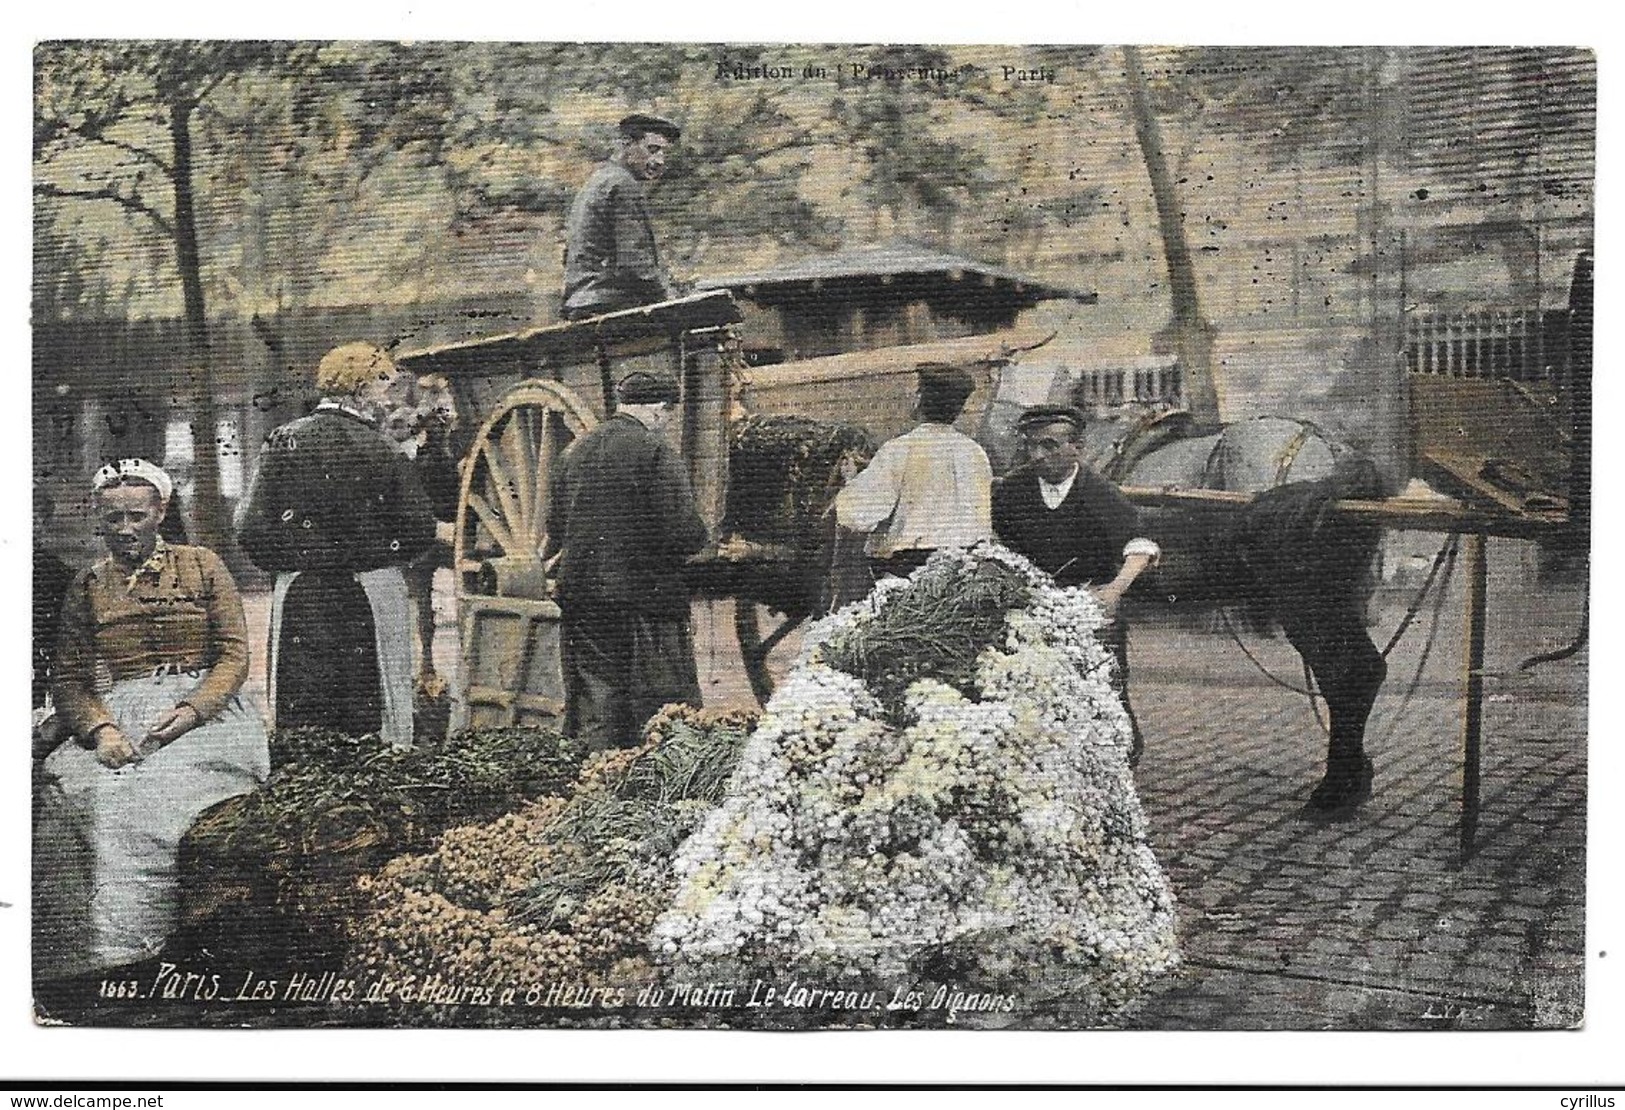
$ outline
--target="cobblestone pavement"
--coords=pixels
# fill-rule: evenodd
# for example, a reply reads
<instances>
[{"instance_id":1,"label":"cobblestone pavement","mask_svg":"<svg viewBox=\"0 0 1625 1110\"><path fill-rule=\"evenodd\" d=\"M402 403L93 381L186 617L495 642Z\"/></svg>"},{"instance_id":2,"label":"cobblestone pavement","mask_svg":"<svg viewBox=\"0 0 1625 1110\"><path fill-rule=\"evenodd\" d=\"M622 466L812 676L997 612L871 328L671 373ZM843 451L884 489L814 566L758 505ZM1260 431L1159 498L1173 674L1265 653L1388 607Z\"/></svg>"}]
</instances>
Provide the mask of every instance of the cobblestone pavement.
<instances>
[{"instance_id":1,"label":"cobblestone pavement","mask_svg":"<svg viewBox=\"0 0 1625 1110\"><path fill-rule=\"evenodd\" d=\"M1346 821L1329 823L1307 818L1300 805L1319 776L1325 741L1306 698L1268 683L1223 633L1214 634L1142 623L1134 631L1133 696L1149 747L1136 775L1158 854L1178 895L1185 968L1134 1020L1141 1027L1170 1029L1346 1029L1563 1027L1579 1022L1583 1009L1586 766L1585 735L1586 653L1527 673L1516 670L1523 658L1562 643L1578 628L1582 591L1537 583L1526 545L1492 542L1481 815L1476 854L1458 867L1461 730L1462 607L1459 581L1446 597L1439 629L1413 697L1404 702L1427 641L1428 621L1421 619L1389 657L1390 675L1368 729L1368 749L1378 767L1374 797ZM1300 682L1301 666L1287 644L1243 634L1251 649L1276 675ZM1393 598L1374 608L1379 647L1398 624L1406 598Z\"/></svg>"},{"instance_id":2,"label":"cobblestone pavement","mask_svg":"<svg viewBox=\"0 0 1625 1110\"><path fill-rule=\"evenodd\" d=\"M1307 818L1301 805L1323 769L1324 738L1307 698L1270 683L1246 658L1222 627L1146 614L1132 629L1133 698L1149 746L1136 776L1157 852L1178 896L1184 968L1131 1019L1136 1027L1164 1029L1363 1029L1564 1027L1583 1016L1587 653L1528 672L1516 670L1523 658L1566 643L1578 626L1585 595L1576 584L1540 582L1530 545L1492 540L1485 693L1482 810L1476 855L1458 867L1457 848L1461 763L1462 590L1459 577L1447 594L1420 680L1407 700L1430 636L1431 604L1389 657L1390 675L1372 716L1367 745L1378 769L1374 797L1346 821L1327 823ZM709 705L753 704L739 667L728 604L696 605L695 630L702 687ZM1301 685L1301 663L1285 641L1242 631L1247 646L1275 675ZM448 575L442 575L437 660L448 677L456 665ZM1374 603L1374 635L1381 646L1397 626L1410 594L1397 589ZM800 646L794 634L773 655L782 671ZM263 598L249 598L251 627L264 628ZM1440 538L1422 536L1411 546L1430 555Z\"/></svg>"}]
</instances>

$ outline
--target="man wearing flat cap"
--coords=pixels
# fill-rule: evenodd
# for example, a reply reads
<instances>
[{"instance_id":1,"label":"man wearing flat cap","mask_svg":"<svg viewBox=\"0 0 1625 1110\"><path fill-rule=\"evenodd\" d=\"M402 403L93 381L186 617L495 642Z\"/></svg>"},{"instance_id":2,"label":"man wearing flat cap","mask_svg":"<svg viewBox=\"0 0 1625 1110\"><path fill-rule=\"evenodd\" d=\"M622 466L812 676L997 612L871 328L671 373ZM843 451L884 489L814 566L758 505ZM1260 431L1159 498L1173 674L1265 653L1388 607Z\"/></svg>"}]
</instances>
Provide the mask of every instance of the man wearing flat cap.
<instances>
[{"instance_id":1,"label":"man wearing flat cap","mask_svg":"<svg viewBox=\"0 0 1625 1110\"><path fill-rule=\"evenodd\" d=\"M1087 585L1104 607L1110 622L1100 635L1117 660L1114 684L1122 696L1133 728L1131 761L1137 761L1143 743L1127 694L1128 657L1126 624L1118 615L1118 603L1139 575L1158 561L1161 549L1140 533L1137 511L1115 486L1083 463L1080 440L1086 421L1080 410L1064 405L1039 405L1026 410L1017 421L1026 463L997 484L992 495L993 527L1001 541L1051 574L1062 587Z\"/></svg>"},{"instance_id":2,"label":"man wearing flat cap","mask_svg":"<svg viewBox=\"0 0 1625 1110\"><path fill-rule=\"evenodd\" d=\"M907 575L941 547L965 548L992 537L990 506L992 472L986 453L972 438L952 427L975 388L975 378L963 367L930 362L916 367L918 379L915 411L920 423L912 430L883 444L867 467L848 481L834 502L839 526L867 534L866 551L877 577L883 574Z\"/></svg>"},{"instance_id":3,"label":"man wearing flat cap","mask_svg":"<svg viewBox=\"0 0 1625 1110\"><path fill-rule=\"evenodd\" d=\"M578 319L670 299L677 294L661 262L648 207L647 188L663 176L668 149L681 136L677 125L654 116L633 113L620 121L617 149L610 159L597 167L574 200L567 219L563 312L565 319Z\"/></svg>"},{"instance_id":4,"label":"man wearing flat cap","mask_svg":"<svg viewBox=\"0 0 1625 1110\"><path fill-rule=\"evenodd\" d=\"M571 446L560 459L550 489L544 559L556 561L557 596L562 615L561 642L566 701L566 732L594 750L637 745L646 721L666 703L701 704L690 623L690 601L683 575L685 559L701 550L708 538L678 453L661 433L680 395L675 377L667 373L636 371L621 379L616 413Z\"/></svg>"}]
</instances>

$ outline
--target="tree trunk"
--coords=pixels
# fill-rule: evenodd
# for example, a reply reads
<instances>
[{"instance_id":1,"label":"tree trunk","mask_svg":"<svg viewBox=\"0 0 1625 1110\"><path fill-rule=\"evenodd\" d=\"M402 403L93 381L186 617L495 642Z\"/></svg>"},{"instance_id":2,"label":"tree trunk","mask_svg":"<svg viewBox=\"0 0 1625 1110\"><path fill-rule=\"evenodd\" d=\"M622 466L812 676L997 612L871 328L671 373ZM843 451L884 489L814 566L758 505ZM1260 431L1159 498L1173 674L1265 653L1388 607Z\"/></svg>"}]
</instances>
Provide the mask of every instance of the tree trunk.
<instances>
[{"instance_id":1,"label":"tree trunk","mask_svg":"<svg viewBox=\"0 0 1625 1110\"><path fill-rule=\"evenodd\" d=\"M1158 122L1153 114L1137 47L1125 46L1123 52L1132 121L1151 183L1170 282L1171 321L1154 339L1159 349L1172 350L1180 367L1185 404L1200 425L1218 425L1222 419L1212 363L1213 329L1201 314L1194 264L1184 231L1183 214L1168 165Z\"/></svg>"},{"instance_id":2,"label":"tree trunk","mask_svg":"<svg viewBox=\"0 0 1625 1110\"><path fill-rule=\"evenodd\" d=\"M1359 208L1370 266L1368 309L1368 337L1350 360L1350 370L1361 377L1362 406L1369 424L1367 452L1382 474L1386 491L1393 493L1403 487L1411 473L1409 426L1408 373L1403 360L1404 330L1403 305L1406 298L1402 239L1388 227L1388 209L1383 200L1382 174L1397 161L1394 147L1402 122L1396 102L1399 81L1393 50L1379 46L1366 50L1365 81L1366 116L1365 195Z\"/></svg>"},{"instance_id":3,"label":"tree trunk","mask_svg":"<svg viewBox=\"0 0 1625 1110\"><path fill-rule=\"evenodd\" d=\"M231 541L221 489L217 445L218 423L207 315L201 276L201 266L193 191L190 118L194 105L190 100L178 98L169 105L173 149L174 231L178 269L182 285L191 385L191 434L194 458L191 540L225 553Z\"/></svg>"}]
</instances>

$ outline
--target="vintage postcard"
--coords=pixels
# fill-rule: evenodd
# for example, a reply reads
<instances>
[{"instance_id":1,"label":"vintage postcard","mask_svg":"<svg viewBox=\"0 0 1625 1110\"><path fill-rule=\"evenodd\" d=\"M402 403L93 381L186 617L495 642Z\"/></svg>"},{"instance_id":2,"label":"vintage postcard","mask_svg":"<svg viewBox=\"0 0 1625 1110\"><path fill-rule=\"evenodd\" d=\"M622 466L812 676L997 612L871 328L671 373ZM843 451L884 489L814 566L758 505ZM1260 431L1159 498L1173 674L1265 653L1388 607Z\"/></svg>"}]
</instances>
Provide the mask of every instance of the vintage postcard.
<instances>
[{"instance_id":1,"label":"vintage postcard","mask_svg":"<svg viewBox=\"0 0 1625 1110\"><path fill-rule=\"evenodd\" d=\"M40 42L33 51L33 477L32 982L40 1026L695 1029L1546 1030L1584 1023L1596 56L1578 48L815 45L114 40Z\"/></svg>"}]
</instances>

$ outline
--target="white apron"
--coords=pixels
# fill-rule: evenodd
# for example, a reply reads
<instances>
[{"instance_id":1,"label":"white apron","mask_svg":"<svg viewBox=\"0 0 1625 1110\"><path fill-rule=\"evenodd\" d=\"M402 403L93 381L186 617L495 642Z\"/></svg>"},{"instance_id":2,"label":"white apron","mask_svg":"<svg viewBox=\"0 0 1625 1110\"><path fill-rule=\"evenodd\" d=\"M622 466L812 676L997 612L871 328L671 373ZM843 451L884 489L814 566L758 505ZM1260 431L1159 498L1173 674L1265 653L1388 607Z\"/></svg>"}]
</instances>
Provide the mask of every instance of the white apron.
<instances>
[{"instance_id":1,"label":"white apron","mask_svg":"<svg viewBox=\"0 0 1625 1110\"><path fill-rule=\"evenodd\" d=\"M175 928L178 911L177 856L180 839L200 813L227 798L252 791L269 776L267 733L258 712L235 696L217 716L136 762L114 770L70 739L44 760L34 825L35 969L40 979L82 974L141 960L156 954ZM118 727L133 744L199 684L201 672L129 679L117 682L103 698Z\"/></svg>"}]
</instances>

